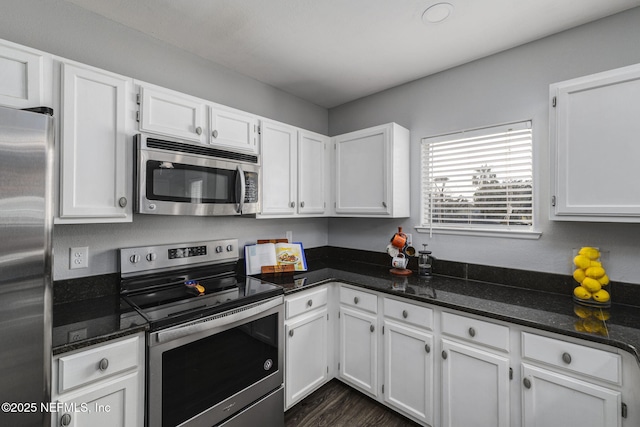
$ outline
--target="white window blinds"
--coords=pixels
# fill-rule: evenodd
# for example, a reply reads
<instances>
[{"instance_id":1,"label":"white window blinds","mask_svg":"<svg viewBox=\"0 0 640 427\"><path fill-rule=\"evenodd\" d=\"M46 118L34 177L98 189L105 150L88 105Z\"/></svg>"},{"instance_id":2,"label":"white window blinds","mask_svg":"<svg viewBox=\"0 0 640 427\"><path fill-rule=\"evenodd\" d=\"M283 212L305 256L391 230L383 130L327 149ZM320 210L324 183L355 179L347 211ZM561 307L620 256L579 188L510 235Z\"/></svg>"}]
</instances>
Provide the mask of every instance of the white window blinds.
<instances>
[{"instance_id":1,"label":"white window blinds","mask_svg":"<svg viewBox=\"0 0 640 427\"><path fill-rule=\"evenodd\" d=\"M461 228L513 230L530 230L533 225L533 194L532 137L531 122L516 123L426 138L422 139L422 226L433 228Z\"/></svg>"}]
</instances>

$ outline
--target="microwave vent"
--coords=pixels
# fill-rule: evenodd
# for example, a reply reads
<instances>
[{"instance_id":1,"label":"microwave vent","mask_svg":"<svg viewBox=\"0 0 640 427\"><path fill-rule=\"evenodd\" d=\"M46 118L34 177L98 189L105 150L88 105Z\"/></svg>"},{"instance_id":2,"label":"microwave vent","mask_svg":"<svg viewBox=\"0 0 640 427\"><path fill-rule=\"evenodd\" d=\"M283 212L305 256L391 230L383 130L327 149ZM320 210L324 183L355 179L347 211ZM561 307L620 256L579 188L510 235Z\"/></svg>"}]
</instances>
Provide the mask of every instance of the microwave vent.
<instances>
[{"instance_id":1,"label":"microwave vent","mask_svg":"<svg viewBox=\"0 0 640 427\"><path fill-rule=\"evenodd\" d=\"M198 146L171 141L167 141L153 138L147 138L146 143L147 147L150 148L182 153L188 153L198 155L239 161L256 164L258 163L258 156L249 154L229 151L203 146Z\"/></svg>"}]
</instances>

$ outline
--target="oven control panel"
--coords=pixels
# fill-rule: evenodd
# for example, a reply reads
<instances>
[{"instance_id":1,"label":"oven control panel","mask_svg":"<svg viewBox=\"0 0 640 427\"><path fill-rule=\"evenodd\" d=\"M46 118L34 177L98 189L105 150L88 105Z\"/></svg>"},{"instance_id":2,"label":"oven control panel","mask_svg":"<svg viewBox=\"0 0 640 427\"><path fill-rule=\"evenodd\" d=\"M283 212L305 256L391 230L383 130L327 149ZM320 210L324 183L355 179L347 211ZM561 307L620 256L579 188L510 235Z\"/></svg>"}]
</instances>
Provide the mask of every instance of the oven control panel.
<instances>
[{"instance_id":1,"label":"oven control panel","mask_svg":"<svg viewBox=\"0 0 640 427\"><path fill-rule=\"evenodd\" d=\"M238 239L225 239L220 240L186 243L126 248L120 249L120 270L123 277L176 267L204 264L217 264L237 261L239 258Z\"/></svg>"}]
</instances>

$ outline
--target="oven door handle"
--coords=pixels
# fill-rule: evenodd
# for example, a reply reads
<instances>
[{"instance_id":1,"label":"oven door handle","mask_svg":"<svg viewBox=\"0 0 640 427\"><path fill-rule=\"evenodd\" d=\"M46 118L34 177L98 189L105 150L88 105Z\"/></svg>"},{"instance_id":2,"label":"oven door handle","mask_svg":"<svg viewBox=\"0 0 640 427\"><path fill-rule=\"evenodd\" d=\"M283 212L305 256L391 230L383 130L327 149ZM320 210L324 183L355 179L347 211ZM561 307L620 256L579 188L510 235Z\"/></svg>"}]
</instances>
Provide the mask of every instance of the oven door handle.
<instances>
[{"instance_id":1,"label":"oven door handle","mask_svg":"<svg viewBox=\"0 0 640 427\"><path fill-rule=\"evenodd\" d=\"M151 345L163 343L195 334L208 331L212 331L220 327L248 319L283 304L284 298L282 296L241 307L202 319L156 332L151 335Z\"/></svg>"},{"instance_id":2,"label":"oven door handle","mask_svg":"<svg viewBox=\"0 0 640 427\"><path fill-rule=\"evenodd\" d=\"M236 212L240 214L244 206L246 188L245 175L242 168L239 164L237 167L236 184L236 195L238 202L236 206Z\"/></svg>"}]
</instances>

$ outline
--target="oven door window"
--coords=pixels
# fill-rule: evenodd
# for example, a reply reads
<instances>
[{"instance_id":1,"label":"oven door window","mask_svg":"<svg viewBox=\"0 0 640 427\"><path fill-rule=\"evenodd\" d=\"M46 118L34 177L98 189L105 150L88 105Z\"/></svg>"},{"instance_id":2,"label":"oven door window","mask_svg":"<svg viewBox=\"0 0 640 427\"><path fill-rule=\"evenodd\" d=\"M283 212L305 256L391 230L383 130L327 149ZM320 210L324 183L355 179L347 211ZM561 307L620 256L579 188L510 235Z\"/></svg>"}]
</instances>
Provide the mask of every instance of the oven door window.
<instances>
[{"instance_id":1,"label":"oven door window","mask_svg":"<svg viewBox=\"0 0 640 427\"><path fill-rule=\"evenodd\" d=\"M277 371L278 367L278 313L270 315L197 341L164 352L162 358L162 426L176 426Z\"/></svg>"},{"instance_id":2,"label":"oven door window","mask_svg":"<svg viewBox=\"0 0 640 427\"><path fill-rule=\"evenodd\" d=\"M223 169L168 162L150 160L146 162L147 181L146 197L150 200L190 203L218 204L237 203L236 176L236 170Z\"/></svg>"}]
</instances>

